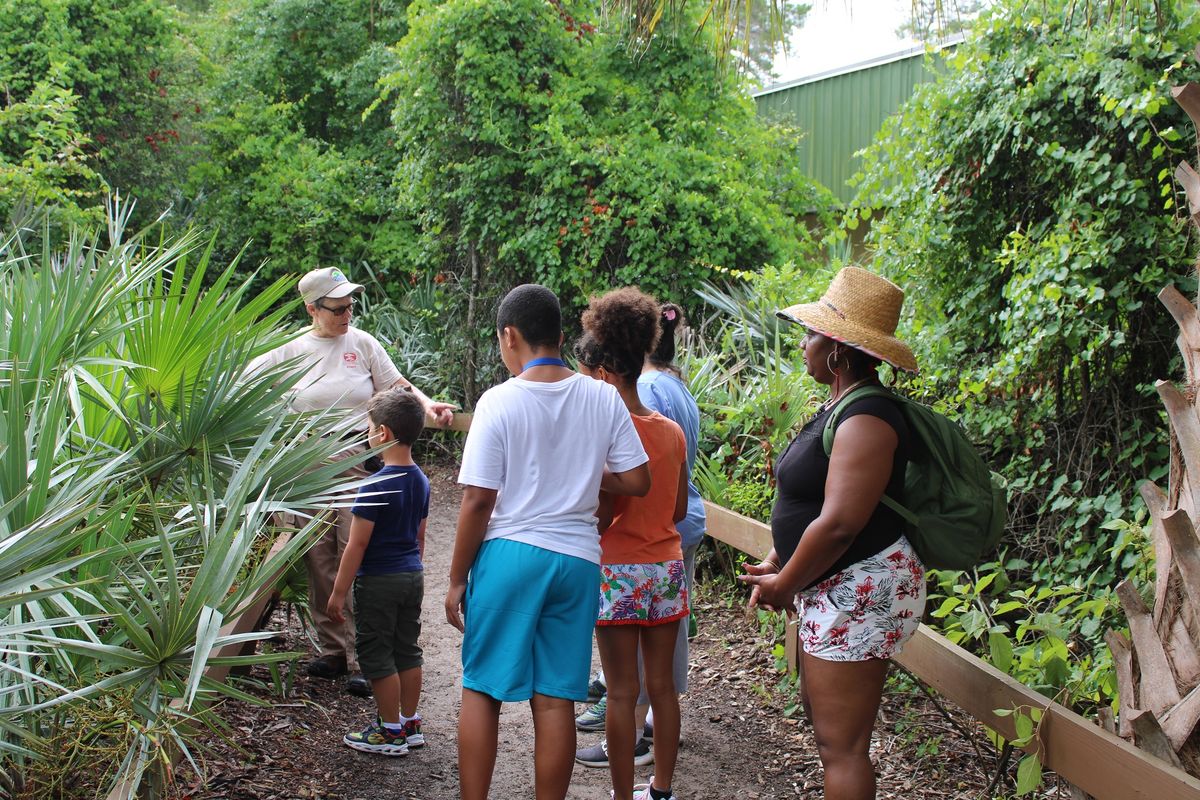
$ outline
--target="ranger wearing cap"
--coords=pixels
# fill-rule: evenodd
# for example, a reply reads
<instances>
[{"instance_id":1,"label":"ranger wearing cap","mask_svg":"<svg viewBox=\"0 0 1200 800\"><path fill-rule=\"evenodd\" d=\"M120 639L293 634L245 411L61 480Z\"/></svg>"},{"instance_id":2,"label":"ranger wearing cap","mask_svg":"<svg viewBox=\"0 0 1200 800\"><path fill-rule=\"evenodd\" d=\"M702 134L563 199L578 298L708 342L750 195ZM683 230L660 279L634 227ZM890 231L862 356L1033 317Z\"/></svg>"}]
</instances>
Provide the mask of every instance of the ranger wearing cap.
<instances>
[{"instance_id":1,"label":"ranger wearing cap","mask_svg":"<svg viewBox=\"0 0 1200 800\"><path fill-rule=\"evenodd\" d=\"M350 281L340 268L328 267L311 271L300 279L298 288L312 327L299 337L253 360L247 369L250 373L295 360L305 372L290 398L291 409L300 412L343 410L341 424L347 438L360 444L344 454L351 457L366 448L366 405L375 392L398 386L412 391L421 401L431 422L443 426L451 424L453 405L433 401L402 376L382 346L372 335L350 325L356 298L365 287ZM309 609L319 636L320 656L308 664L307 671L312 676L333 679L349 672L346 689L355 695L369 696L371 686L359 671L354 646L355 630L352 603L347 603L345 623L335 624L325 613L341 555L347 541L352 516L348 507L325 511L332 525L327 526L319 542L306 553L309 579ZM370 473L356 466L343 474L347 477L364 477Z\"/></svg>"}]
</instances>

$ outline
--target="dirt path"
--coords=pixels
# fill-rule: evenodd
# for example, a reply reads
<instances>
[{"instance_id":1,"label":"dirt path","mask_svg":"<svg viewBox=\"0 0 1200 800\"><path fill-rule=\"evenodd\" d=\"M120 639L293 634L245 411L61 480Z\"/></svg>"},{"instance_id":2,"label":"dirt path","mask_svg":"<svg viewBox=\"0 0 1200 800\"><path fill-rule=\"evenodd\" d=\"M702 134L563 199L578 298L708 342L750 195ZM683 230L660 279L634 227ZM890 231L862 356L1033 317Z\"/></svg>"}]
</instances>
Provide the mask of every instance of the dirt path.
<instances>
[{"instance_id":1,"label":"dirt path","mask_svg":"<svg viewBox=\"0 0 1200 800\"><path fill-rule=\"evenodd\" d=\"M374 712L372 702L351 697L331 682L307 678L300 666L284 674L280 682L294 681L282 699L266 668L256 667L246 688L269 705L226 703L220 712L230 725L229 738L238 748L213 736L202 756L203 779L181 774L176 799L280 800L293 798L447 800L458 797L456 733L460 691L460 634L445 622L442 609L460 492L449 469L431 469L432 503L427 535L425 604L423 614L424 696L421 704L427 747L399 759L354 752L339 743L345 731L362 727ZM820 769L809 727L795 716L783 716L788 698L775 690L780 679L769 644L740 611L702 591L697 606L700 634L691 644L691 689L683 700L683 736L674 789L680 799L820 798ZM873 749L879 759L880 797L977 797L986 780L986 770L962 760L976 760L968 744L947 741L954 734L918 696L889 696ZM499 753L491 796L503 800L532 797L532 728L527 704L505 704L502 714ZM610 786L607 770L576 765L568 798L607 799ZM284 633L275 649L307 650L311 648L296 619L280 612L276 621ZM895 719L925 715L918 732L895 733ZM600 734L580 734L579 747L599 742ZM648 781L654 766L636 768L637 781Z\"/></svg>"}]
</instances>

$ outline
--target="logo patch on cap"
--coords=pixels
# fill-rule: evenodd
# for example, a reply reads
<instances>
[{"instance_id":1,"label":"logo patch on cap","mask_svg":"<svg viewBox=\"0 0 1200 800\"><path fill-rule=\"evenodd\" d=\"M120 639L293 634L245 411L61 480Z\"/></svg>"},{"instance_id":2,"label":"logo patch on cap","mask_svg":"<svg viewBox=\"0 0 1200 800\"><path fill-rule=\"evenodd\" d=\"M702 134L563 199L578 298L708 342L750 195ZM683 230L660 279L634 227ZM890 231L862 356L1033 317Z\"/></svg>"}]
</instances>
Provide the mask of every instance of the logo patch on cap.
<instances>
[{"instance_id":1,"label":"logo patch on cap","mask_svg":"<svg viewBox=\"0 0 1200 800\"><path fill-rule=\"evenodd\" d=\"M338 269L334 268L330 272L330 278L336 282L339 282L347 280L343 274Z\"/></svg>"}]
</instances>

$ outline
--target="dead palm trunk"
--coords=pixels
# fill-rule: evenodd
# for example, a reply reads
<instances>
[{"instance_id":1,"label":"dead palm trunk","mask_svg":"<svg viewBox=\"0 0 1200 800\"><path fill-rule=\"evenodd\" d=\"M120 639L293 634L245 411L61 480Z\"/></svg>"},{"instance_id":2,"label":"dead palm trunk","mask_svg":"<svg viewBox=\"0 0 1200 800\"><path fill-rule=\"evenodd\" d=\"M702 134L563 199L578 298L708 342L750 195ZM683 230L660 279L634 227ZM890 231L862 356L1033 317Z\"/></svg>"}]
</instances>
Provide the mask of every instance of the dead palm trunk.
<instances>
[{"instance_id":1,"label":"dead palm trunk","mask_svg":"<svg viewBox=\"0 0 1200 800\"><path fill-rule=\"evenodd\" d=\"M1167 491L1147 480L1140 491L1151 513L1156 572L1152 608L1148 606L1127 580L1117 590L1130 627L1129 637L1111 630L1106 637L1115 662L1119 693L1118 732L1143 749L1196 775L1200 775L1200 738L1195 735L1200 716L1200 537L1197 533L1200 505L1200 409L1197 405L1197 387L1200 383L1200 318L1195 305L1169 284L1158 295L1179 326L1178 346L1183 357L1185 377L1182 386L1160 380L1156 386L1168 414L1171 437L1171 458ZM1187 194L1192 221L1200 227L1200 176L1185 162L1174 173ZM1191 83L1171 90L1174 97L1200 129L1200 86Z\"/></svg>"}]
</instances>

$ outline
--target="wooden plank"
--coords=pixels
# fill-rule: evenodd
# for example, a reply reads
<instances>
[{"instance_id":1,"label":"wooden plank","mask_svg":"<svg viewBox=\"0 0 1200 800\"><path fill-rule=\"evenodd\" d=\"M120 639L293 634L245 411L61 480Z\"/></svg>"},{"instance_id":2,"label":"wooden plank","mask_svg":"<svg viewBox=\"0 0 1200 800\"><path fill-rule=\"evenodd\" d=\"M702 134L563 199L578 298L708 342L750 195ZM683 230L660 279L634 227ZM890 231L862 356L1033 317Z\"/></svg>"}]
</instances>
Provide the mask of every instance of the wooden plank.
<instances>
[{"instance_id":1,"label":"wooden plank","mask_svg":"<svg viewBox=\"0 0 1200 800\"><path fill-rule=\"evenodd\" d=\"M758 521L705 500L707 535L726 543L758 559L764 558L771 550L773 543L769 526Z\"/></svg>"},{"instance_id":2,"label":"wooden plank","mask_svg":"<svg viewBox=\"0 0 1200 800\"><path fill-rule=\"evenodd\" d=\"M785 628L784 635L785 659L789 675L798 675L800 668L800 656L799 627L794 618L790 618Z\"/></svg>"},{"instance_id":3,"label":"wooden plank","mask_svg":"<svg viewBox=\"0 0 1200 800\"><path fill-rule=\"evenodd\" d=\"M1200 781L1138 749L1133 745L1019 683L922 625L895 660L976 718L1009 739L1015 736L1012 717L996 717L994 710L1025 706L1045 709L1040 732L1043 765L1099 800L1200 800Z\"/></svg>"},{"instance_id":4,"label":"wooden plank","mask_svg":"<svg viewBox=\"0 0 1200 800\"><path fill-rule=\"evenodd\" d=\"M461 412L455 412L451 423L448 430L459 432L465 432L469 430L473 416L473 413Z\"/></svg>"}]
</instances>

